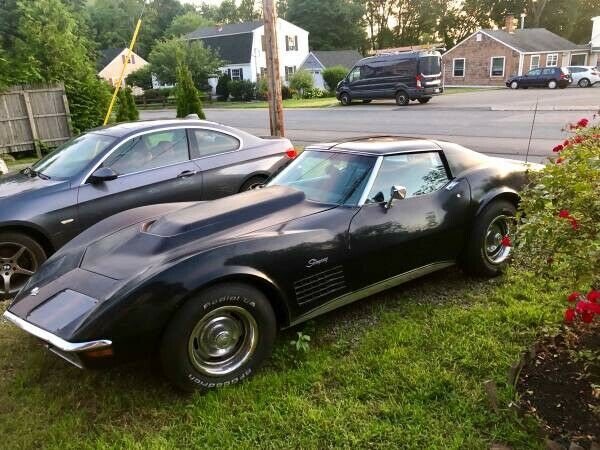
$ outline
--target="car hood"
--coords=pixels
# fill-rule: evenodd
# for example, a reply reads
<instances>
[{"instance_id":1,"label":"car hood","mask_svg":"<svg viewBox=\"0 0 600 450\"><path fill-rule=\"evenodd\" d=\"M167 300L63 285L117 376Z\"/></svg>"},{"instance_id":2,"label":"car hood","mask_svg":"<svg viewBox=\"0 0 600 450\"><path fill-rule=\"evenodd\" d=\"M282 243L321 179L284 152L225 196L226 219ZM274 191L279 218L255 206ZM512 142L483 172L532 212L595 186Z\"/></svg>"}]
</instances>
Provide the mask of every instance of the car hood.
<instances>
[{"instance_id":1,"label":"car hood","mask_svg":"<svg viewBox=\"0 0 600 450\"><path fill-rule=\"evenodd\" d=\"M37 176L34 177L21 173L12 174L0 176L0 199L24 194L42 189L48 189L68 183L67 181L54 180L48 179L43 179Z\"/></svg>"}]
</instances>

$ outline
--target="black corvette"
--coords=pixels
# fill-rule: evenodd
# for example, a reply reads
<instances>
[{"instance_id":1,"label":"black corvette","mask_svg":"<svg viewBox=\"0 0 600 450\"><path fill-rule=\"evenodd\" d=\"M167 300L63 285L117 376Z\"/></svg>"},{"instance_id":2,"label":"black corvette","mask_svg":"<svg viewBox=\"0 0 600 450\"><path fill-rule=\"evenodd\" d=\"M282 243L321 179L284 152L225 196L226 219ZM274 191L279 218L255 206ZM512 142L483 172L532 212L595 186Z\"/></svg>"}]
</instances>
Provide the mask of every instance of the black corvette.
<instances>
[{"instance_id":1,"label":"black corvette","mask_svg":"<svg viewBox=\"0 0 600 450\"><path fill-rule=\"evenodd\" d=\"M382 290L460 262L468 272L485 276L496 276L509 255L511 222L529 167L525 163L488 157L451 143L393 137L374 137L345 142L310 146L265 187L209 202L153 205L122 212L88 229L52 256L30 280L3 315L13 323L46 343L49 349L79 367L95 367L141 354L158 352L167 376L181 389L211 389L235 383L251 375L271 351L278 328L289 327Z\"/></svg>"}]
</instances>

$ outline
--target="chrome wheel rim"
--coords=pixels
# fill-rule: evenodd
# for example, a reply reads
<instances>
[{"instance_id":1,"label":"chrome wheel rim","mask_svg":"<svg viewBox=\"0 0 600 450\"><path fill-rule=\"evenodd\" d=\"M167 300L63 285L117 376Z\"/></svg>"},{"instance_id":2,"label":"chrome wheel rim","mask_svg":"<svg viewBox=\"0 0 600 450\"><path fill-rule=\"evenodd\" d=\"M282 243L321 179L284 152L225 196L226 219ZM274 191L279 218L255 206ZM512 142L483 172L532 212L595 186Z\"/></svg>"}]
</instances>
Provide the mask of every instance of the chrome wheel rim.
<instances>
[{"instance_id":1,"label":"chrome wheel rim","mask_svg":"<svg viewBox=\"0 0 600 450\"><path fill-rule=\"evenodd\" d=\"M32 275L37 271L39 264L38 260L34 253L27 247L21 244L10 242L0 242L0 297L8 298L13 296L20 291Z\"/></svg>"},{"instance_id":2,"label":"chrome wheel rim","mask_svg":"<svg viewBox=\"0 0 600 450\"><path fill-rule=\"evenodd\" d=\"M235 371L248 361L255 352L258 340L258 326L256 321L249 311L237 306L224 306L216 309L207 314L196 324L189 338L188 351L191 363L200 373L211 376L223 376Z\"/></svg>"},{"instance_id":3,"label":"chrome wheel rim","mask_svg":"<svg viewBox=\"0 0 600 450\"><path fill-rule=\"evenodd\" d=\"M483 251L488 261L493 264L499 264L505 261L511 253L511 246L503 243L504 238L510 235L510 225L511 217L505 215L501 215L492 220L487 229L483 246L484 246Z\"/></svg>"},{"instance_id":4,"label":"chrome wheel rim","mask_svg":"<svg viewBox=\"0 0 600 450\"><path fill-rule=\"evenodd\" d=\"M557 85L555 81L550 81L548 86L550 89L554 89Z\"/></svg>"},{"instance_id":5,"label":"chrome wheel rim","mask_svg":"<svg viewBox=\"0 0 600 450\"><path fill-rule=\"evenodd\" d=\"M511 88L513 89L517 89L518 85L519 84L515 81L514 80L511 84Z\"/></svg>"}]
</instances>

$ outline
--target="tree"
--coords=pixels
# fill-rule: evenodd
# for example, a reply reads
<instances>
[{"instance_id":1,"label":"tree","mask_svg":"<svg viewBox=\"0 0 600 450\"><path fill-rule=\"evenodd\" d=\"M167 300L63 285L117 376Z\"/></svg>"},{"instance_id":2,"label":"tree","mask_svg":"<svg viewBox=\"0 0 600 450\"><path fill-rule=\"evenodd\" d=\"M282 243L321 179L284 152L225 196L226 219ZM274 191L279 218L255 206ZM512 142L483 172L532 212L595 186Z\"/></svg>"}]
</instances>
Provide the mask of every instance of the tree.
<instances>
[{"instance_id":1,"label":"tree","mask_svg":"<svg viewBox=\"0 0 600 450\"><path fill-rule=\"evenodd\" d=\"M180 37L198 29L199 28L213 26L215 23L208 19L198 12L194 11L190 11L182 15L175 17L165 32L165 37L169 38L174 37Z\"/></svg>"},{"instance_id":2,"label":"tree","mask_svg":"<svg viewBox=\"0 0 600 450\"><path fill-rule=\"evenodd\" d=\"M312 75L309 71L302 69L293 74L290 80L290 87L298 91L302 95L306 89L312 89L314 85L314 80Z\"/></svg>"},{"instance_id":3,"label":"tree","mask_svg":"<svg viewBox=\"0 0 600 450\"><path fill-rule=\"evenodd\" d=\"M327 86L330 91L334 91L341 80L345 77L348 72L348 69L340 65L325 69L322 73L323 78Z\"/></svg>"},{"instance_id":4,"label":"tree","mask_svg":"<svg viewBox=\"0 0 600 450\"><path fill-rule=\"evenodd\" d=\"M219 101L228 101L230 94L229 83L231 82L231 78L227 73L223 73L219 78L216 88L216 93Z\"/></svg>"},{"instance_id":5,"label":"tree","mask_svg":"<svg viewBox=\"0 0 600 450\"><path fill-rule=\"evenodd\" d=\"M194 85L191 73L188 67L182 64L179 64L176 70L177 74L177 85L175 91L177 107L177 118L183 118L190 114L197 114L200 119L206 119L202 109L202 103L198 91Z\"/></svg>"},{"instance_id":6,"label":"tree","mask_svg":"<svg viewBox=\"0 0 600 450\"><path fill-rule=\"evenodd\" d=\"M175 84L177 76L176 68L184 62L191 72L194 84L197 88L204 89L208 84L208 78L217 73L217 69L222 66L222 62L210 48L205 47L201 41L185 41L175 38L170 39L157 42L149 56L150 68L151 72L159 79L162 84Z\"/></svg>"},{"instance_id":7,"label":"tree","mask_svg":"<svg viewBox=\"0 0 600 450\"><path fill-rule=\"evenodd\" d=\"M131 88L125 87L119 91L118 96L117 114L116 121L121 122L134 121L139 119L139 113L137 109Z\"/></svg>"},{"instance_id":8,"label":"tree","mask_svg":"<svg viewBox=\"0 0 600 450\"><path fill-rule=\"evenodd\" d=\"M144 90L148 90L153 88L152 81L152 74L150 69L150 65L147 65L131 73L127 76L125 81L128 86L135 86L140 88Z\"/></svg>"},{"instance_id":9,"label":"tree","mask_svg":"<svg viewBox=\"0 0 600 450\"><path fill-rule=\"evenodd\" d=\"M76 132L83 131L101 124L110 100L110 88L106 83L97 79L95 65L90 56L91 43L82 35L78 33L80 29L71 11L59 0L38 0L34 2L8 1L10 8L7 21L5 14L0 14L0 41L5 52L1 56L6 62L3 77L6 84L52 83L63 82L69 102L73 126Z\"/></svg>"},{"instance_id":10,"label":"tree","mask_svg":"<svg viewBox=\"0 0 600 450\"><path fill-rule=\"evenodd\" d=\"M357 49L365 47L366 38L363 17L365 13L365 4L359 0L330 0L326 2L319 0L288 0L287 11L287 20L309 31L311 47L316 50Z\"/></svg>"}]
</instances>

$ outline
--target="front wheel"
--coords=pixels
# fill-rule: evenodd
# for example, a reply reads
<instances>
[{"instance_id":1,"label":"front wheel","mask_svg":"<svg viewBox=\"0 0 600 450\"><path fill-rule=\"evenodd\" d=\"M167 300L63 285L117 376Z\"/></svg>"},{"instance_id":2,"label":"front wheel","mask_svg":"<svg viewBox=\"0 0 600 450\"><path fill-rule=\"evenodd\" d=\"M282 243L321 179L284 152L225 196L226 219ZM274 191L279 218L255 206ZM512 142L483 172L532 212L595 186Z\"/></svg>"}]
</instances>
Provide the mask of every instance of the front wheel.
<instances>
[{"instance_id":1,"label":"front wheel","mask_svg":"<svg viewBox=\"0 0 600 450\"><path fill-rule=\"evenodd\" d=\"M396 95L396 102L398 106L405 106L409 104L410 99L408 95L405 91L399 91Z\"/></svg>"},{"instance_id":2,"label":"front wheel","mask_svg":"<svg viewBox=\"0 0 600 450\"><path fill-rule=\"evenodd\" d=\"M519 85L517 81L512 81L510 84L510 88L514 90L518 89L519 87Z\"/></svg>"},{"instance_id":3,"label":"front wheel","mask_svg":"<svg viewBox=\"0 0 600 450\"><path fill-rule=\"evenodd\" d=\"M20 291L30 278L47 258L46 253L39 243L26 235L15 232L2 232L0 236L0 300L12 298Z\"/></svg>"},{"instance_id":4,"label":"front wheel","mask_svg":"<svg viewBox=\"0 0 600 450\"><path fill-rule=\"evenodd\" d=\"M344 92L340 96L340 103L344 106L349 106L351 103L351 98L349 94Z\"/></svg>"},{"instance_id":5,"label":"front wheel","mask_svg":"<svg viewBox=\"0 0 600 450\"><path fill-rule=\"evenodd\" d=\"M471 232L468 236L469 240L466 244L463 261L466 271L473 275L491 277L500 275L510 255L512 249L511 236L516 208L512 203L502 200L497 200L489 204L478 216Z\"/></svg>"},{"instance_id":6,"label":"front wheel","mask_svg":"<svg viewBox=\"0 0 600 450\"><path fill-rule=\"evenodd\" d=\"M256 189L262 187L265 183L267 181L267 177L261 176L255 176L253 177L252 177L243 184L239 192L243 192Z\"/></svg>"},{"instance_id":7,"label":"front wheel","mask_svg":"<svg viewBox=\"0 0 600 450\"><path fill-rule=\"evenodd\" d=\"M240 382L254 374L264 360L271 354L276 335L276 318L270 303L263 293L248 284L234 283L214 285L188 301L177 311L167 327L163 337L160 349L161 364L166 375L174 385L185 391L202 391L213 390Z\"/></svg>"}]
</instances>

